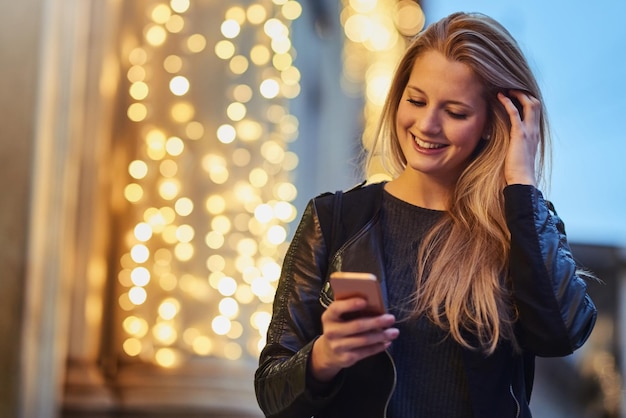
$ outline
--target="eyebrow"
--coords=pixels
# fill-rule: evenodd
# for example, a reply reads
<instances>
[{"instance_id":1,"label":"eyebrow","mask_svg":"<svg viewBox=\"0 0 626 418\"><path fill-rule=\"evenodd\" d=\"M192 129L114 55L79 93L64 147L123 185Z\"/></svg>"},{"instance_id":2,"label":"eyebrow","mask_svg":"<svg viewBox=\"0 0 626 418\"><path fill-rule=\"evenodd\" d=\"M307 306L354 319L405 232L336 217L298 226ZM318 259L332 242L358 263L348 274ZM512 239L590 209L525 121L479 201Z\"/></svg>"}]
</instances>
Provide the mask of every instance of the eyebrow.
<instances>
[{"instance_id":1,"label":"eyebrow","mask_svg":"<svg viewBox=\"0 0 626 418\"><path fill-rule=\"evenodd\" d=\"M448 104L452 104L459 105L465 107L469 109L474 109L474 106L471 105L465 102L453 100L449 100L445 102ZM413 90L418 93L426 95L426 93L418 87L410 85L406 85L406 89Z\"/></svg>"}]
</instances>

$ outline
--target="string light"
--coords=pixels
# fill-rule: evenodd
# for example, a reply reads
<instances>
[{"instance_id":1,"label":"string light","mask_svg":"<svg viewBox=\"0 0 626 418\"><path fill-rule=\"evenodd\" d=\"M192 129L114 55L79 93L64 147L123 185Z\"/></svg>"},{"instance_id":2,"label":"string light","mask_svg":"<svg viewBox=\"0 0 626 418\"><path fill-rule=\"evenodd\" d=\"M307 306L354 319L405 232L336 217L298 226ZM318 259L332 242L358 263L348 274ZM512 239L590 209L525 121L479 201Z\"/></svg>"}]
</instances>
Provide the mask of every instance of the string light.
<instances>
[{"instance_id":1,"label":"string light","mask_svg":"<svg viewBox=\"0 0 626 418\"><path fill-rule=\"evenodd\" d=\"M121 350L128 356L169 368L179 366L195 356L215 356L230 360L257 357L264 340L290 223L297 217L293 201L298 193L289 173L298 166L298 157L288 150L288 144L297 137L298 121L287 109L287 101L300 93L300 71L293 65L294 51L291 39L291 22L300 16L303 7L295 0L277 0L225 7L220 24L215 27L190 18L203 5L185 0L157 1L148 1L142 36L127 53L128 104L127 119L136 135L137 152L127 166L128 180L122 192L131 209L122 215L133 219L124 240L126 250L120 257L118 305L121 313ZM217 90L209 87L218 78Z\"/></svg>"},{"instance_id":2,"label":"string light","mask_svg":"<svg viewBox=\"0 0 626 418\"><path fill-rule=\"evenodd\" d=\"M406 48L408 38L418 33L424 26L425 16L419 4L412 0L343 0L343 6L340 17L346 37L344 45L344 62L342 84L347 94L363 95L365 100L363 145L367 149L371 148L377 121L391 82L396 63ZM388 179L380 162L375 159L372 170L368 175L371 182Z\"/></svg>"}]
</instances>

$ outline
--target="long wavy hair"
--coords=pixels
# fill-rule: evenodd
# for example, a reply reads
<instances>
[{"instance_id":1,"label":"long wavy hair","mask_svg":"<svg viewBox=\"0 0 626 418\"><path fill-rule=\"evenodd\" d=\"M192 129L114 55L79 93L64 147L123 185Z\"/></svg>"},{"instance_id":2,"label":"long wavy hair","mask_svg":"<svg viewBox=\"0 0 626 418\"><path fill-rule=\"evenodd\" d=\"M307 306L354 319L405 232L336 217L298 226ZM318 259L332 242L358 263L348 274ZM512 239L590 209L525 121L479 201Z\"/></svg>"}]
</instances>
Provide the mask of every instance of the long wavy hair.
<instances>
[{"instance_id":1,"label":"long wavy hair","mask_svg":"<svg viewBox=\"0 0 626 418\"><path fill-rule=\"evenodd\" d=\"M538 181L542 182L550 146L546 113L538 83L516 41L503 26L488 16L475 13L455 13L429 26L412 40L395 73L382 113L372 147L369 151L368 167L375 156L383 157L383 164L394 178L406 168L406 160L400 148L395 124L398 107L416 58L427 51L438 51L450 60L466 64L481 79L488 107L487 140L481 140L471 160L460 176L450 197L446 215L427 235L418 253L418 272L414 314L427 316L436 324L449 332L456 341L467 348L478 348L492 354L501 338L508 340L517 347L514 331L516 312L510 298L510 285L507 278L507 269L510 246L510 235L505 220L503 190L506 185L503 172L506 152L510 141L510 118L497 98L497 93L513 89L525 91L542 102L540 123L541 132L536 165Z\"/></svg>"}]
</instances>

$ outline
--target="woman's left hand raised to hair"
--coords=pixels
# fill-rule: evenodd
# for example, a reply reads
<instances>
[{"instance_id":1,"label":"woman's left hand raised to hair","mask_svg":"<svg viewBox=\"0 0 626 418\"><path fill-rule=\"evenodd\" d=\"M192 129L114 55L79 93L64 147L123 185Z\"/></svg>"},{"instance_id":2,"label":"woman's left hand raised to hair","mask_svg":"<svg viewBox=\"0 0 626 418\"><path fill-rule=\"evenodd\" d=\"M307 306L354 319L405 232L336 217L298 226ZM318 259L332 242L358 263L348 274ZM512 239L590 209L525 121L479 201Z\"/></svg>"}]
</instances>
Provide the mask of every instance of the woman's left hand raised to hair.
<instances>
[{"instance_id":1,"label":"woman's left hand raised to hair","mask_svg":"<svg viewBox=\"0 0 626 418\"><path fill-rule=\"evenodd\" d=\"M502 93L498 93L498 98L509 115L511 122L510 142L505 159L504 172L506 184L519 184L536 185L535 161L540 135L540 124L541 104L539 100L520 90L512 90L508 93L521 104L522 112L520 113L511 99Z\"/></svg>"}]
</instances>

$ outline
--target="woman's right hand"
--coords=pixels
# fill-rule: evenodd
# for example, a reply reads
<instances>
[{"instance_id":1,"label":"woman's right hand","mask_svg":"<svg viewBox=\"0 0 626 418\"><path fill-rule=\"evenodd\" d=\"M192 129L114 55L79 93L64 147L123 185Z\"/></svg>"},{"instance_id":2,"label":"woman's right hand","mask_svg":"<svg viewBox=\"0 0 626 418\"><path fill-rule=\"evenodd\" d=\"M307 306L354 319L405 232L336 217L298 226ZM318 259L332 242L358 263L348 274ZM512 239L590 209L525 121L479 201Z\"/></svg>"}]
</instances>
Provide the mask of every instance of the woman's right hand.
<instances>
[{"instance_id":1,"label":"woman's right hand","mask_svg":"<svg viewBox=\"0 0 626 418\"><path fill-rule=\"evenodd\" d=\"M345 314L356 313L366 307L366 301L361 298L351 298L332 302L321 317L322 321L323 333L315 342L312 349L310 363L310 371L315 379L323 382L332 380L342 369L348 367L365 358L384 351L399 334L399 329L390 327L395 323L395 317L391 314L369 317L358 317L354 319L345 319Z\"/></svg>"}]
</instances>

